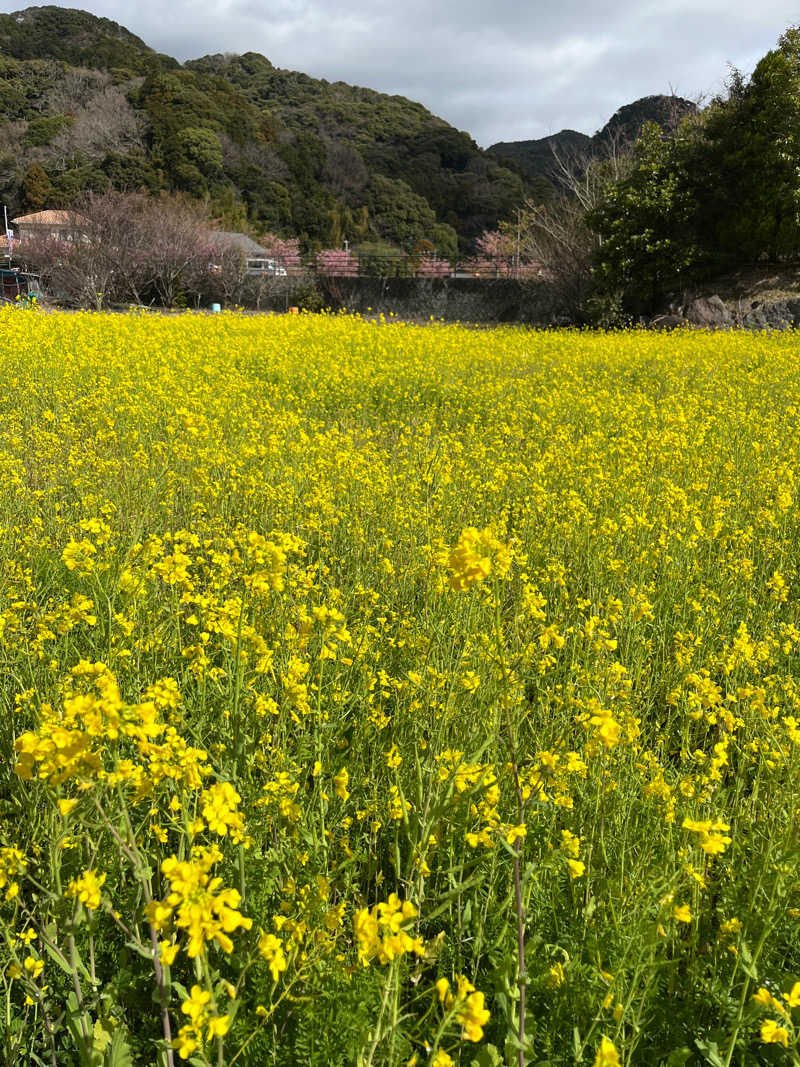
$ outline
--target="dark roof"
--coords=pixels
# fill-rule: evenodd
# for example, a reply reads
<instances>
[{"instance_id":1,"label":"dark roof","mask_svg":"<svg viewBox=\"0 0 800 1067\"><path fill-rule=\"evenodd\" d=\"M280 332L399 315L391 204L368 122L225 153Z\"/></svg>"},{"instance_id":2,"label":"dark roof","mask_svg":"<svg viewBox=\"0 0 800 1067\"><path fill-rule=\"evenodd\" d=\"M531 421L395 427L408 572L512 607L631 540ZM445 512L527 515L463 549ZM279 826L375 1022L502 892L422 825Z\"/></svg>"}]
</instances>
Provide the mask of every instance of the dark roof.
<instances>
[{"instance_id":1,"label":"dark roof","mask_svg":"<svg viewBox=\"0 0 800 1067\"><path fill-rule=\"evenodd\" d=\"M248 257L268 257L268 251L244 233L227 231L211 231L212 245L217 248L234 246Z\"/></svg>"}]
</instances>

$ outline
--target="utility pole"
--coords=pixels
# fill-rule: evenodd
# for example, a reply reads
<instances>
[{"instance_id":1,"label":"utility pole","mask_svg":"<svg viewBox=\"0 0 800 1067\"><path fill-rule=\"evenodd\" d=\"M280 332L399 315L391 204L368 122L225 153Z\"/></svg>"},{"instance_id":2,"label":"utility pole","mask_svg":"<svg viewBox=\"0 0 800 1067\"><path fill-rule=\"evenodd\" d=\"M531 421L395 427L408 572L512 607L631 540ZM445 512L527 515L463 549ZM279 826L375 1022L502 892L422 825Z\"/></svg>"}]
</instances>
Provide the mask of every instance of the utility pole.
<instances>
[{"instance_id":1,"label":"utility pole","mask_svg":"<svg viewBox=\"0 0 800 1067\"><path fill-rule=\"evenodd\" d=\"M11 268L13 236L9 227L8 221L7 206L4 204L3 208L4 212L4 216L5 232L7 240L9 268Z\"/></svg>"},{"instance_id":2,"label":"utility pole","mask_svg":"<svg viewBox=\"0 0 800 1067\"><path fill-rule=\"evenodd\" d=\"M520 267L520 254L521 232L521 209L517 206L516 213L516 233L515 262L515 279L519 281Z\"/></svg>"}]
</instances>

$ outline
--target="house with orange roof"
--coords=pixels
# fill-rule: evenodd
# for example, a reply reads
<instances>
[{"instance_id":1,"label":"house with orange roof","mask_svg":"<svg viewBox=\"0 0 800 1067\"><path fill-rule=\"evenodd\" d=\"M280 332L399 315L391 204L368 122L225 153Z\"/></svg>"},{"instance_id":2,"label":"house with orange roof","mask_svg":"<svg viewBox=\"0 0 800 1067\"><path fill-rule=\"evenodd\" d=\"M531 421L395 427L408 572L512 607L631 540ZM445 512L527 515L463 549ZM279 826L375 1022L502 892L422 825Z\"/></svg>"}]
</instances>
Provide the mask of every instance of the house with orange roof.
<instances>
[{"instance_id":1,"label":"house with orange roof","mask_svg":"<svg viewBox=\"0 0 800 1067\"><path fill-rule=\"evenodd\" d=\"M64 210L54 210L50 209L19 216L11 220L16 232L16 239L22 242L33 239L48 238L63 241L72 241L81 234L82 217L75 212Z\"/></svg>"}]
</instances>

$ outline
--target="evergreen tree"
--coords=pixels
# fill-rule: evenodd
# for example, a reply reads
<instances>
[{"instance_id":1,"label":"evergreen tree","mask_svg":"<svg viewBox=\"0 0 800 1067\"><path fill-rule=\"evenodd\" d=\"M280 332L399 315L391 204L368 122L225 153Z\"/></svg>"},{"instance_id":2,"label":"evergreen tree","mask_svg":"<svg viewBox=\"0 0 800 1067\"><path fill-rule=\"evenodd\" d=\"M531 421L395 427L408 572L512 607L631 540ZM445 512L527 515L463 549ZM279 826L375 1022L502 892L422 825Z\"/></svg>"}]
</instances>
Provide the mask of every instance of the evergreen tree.
<instances>
[{"instance_id":1,"label":"evergreen tree","mask_svg":"<svg viewBox=\"0 0 800 1067\"><path fill-rule=\"evenodd\" d=\"M757 65L748 84L738 74L734 77L728 99L711 108L705 121L705 150L695 169L699 194L705 208L701 224L701 237L712 255L716 248L722 262L767 258L773 261L797 256L800 244L800 29L790 29L780 38L777 49L770 51Z\"/></svg>"},{"instance_id":2,"label":"evergreen tree","mask_svg":"<svg viewBox=\"0 0 800 1067\"><path fill-rule=\"evenodd\" d=\"M638 311L650 311L666 290L681 288L689 279L699 256L694 229L697 209L686 170L686 138L666 138L655 123L647 123L635 147L633 165L626 177L608 186L603 200L588 216L588 221L600 238L596 269L598 283L607 294L617 293L627 306Z\"/></svg>"},{"instance_id":3,"label":"evergreen tree","mask_svg":"<svg viewBox=\"0 0 800 1067\"><path fill-rule=\"evenodd\" d=\"M41 210L48 204L53 192L52 184L46 172L38 163L33 163L27 170L23 178L22 189L26 209L33 212Z\"/></svg>"}]
</instances>

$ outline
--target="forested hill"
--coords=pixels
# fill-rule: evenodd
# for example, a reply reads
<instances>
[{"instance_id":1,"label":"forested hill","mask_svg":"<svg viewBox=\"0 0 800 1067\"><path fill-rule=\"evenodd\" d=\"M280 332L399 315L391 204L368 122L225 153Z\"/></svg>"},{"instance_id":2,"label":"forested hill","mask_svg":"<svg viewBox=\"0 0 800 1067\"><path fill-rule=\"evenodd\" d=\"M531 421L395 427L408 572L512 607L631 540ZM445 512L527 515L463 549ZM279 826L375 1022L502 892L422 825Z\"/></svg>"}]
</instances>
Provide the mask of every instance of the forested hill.
<instances>
[{"instance_id":1,"label":"forested hill","mask_svg":"<svg viewBox=\"0 0 800 1067\"><path fill-rule=\"evenodd\" d=\"M84 11L52 7L35 7L0 16L0 53L20 60L53 59L60 60L74 66L105 67L123 67L137 71L145 70L154 61L165 66L178 66L177 62L169 57L158 55L137 36L111 20L94 16Z\"/></svg>"},{"instance_id":2,"label":"forested hill","mask_svg":"<svg viewBox=\"0 0 800 1067\"><path fill-rule=\"evenodd\" d=\"M210 56L183 64L157 53L122 26L83 11L40 6L0 17L0 196L13 212L67 204L86 189L116 188L179 191L206 199L230 228L301 235L309 245L378 240L408 248L427 239L447 255L469 246L476 236L510 214L529 189L521 172L478 148L471 138L408 99L277 69L262 55Z\"/></svg>"},{"instance_id":3,"label":"forested hill","mask_svg":"<svg viewBox=\"0 0 800 1067\"><path fill-rule=\"evenodd\" d=\"M557 176L557 158L570 165L603 155L611 145L628 146L635 142L646 122L654 122L667 132L674 132L684 117L697 111L696 104L677 96L661 95L650 95L620 108L599 131L592 136L572 130L564 130L540 139L496 143L487 150L500 160L513 162L541 191Z\"/></svg>"}]
</instances>

